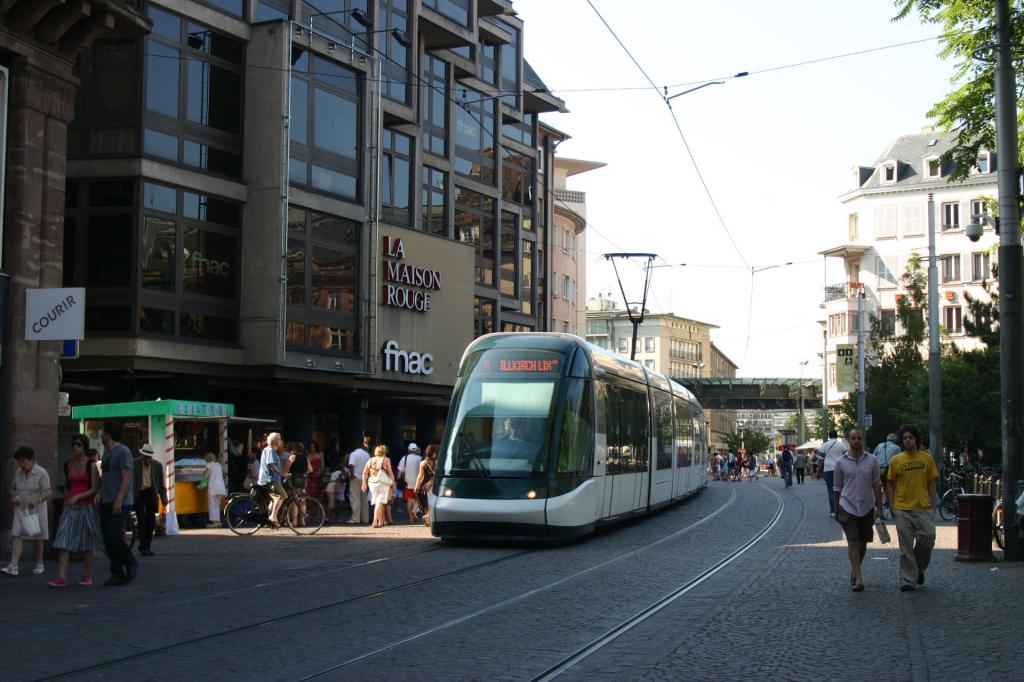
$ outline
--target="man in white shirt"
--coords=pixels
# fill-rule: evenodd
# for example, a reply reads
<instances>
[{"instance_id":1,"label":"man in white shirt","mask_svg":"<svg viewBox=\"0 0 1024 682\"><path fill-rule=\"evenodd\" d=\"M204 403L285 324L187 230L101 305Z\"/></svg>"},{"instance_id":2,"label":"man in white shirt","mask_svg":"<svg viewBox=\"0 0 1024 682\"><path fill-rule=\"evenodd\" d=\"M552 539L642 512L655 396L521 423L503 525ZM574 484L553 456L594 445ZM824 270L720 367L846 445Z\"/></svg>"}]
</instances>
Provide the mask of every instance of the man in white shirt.
<instances>
[{"instance_id":1,"label":"man in white shirt","mask_svg":"<svg viewBox=\"0 0 1024 682\"><path fill-rule=\"evenodd\" d=\"M399 480L405 480L406 486L402 491L407 507L410 523L419 523L418 513L418 505L414 487L417 480L422 459L419 448L416 443L409 443L407 453L399 462L397 475Z\"/></svg>"},{"instance_id":2,"label":"man in white shirt","mask_svg":"<svg viewBox=\"0 0 1024 682\"><path fill-rule=\"evenodd\" d=\"M829 433L829 438L818 451L818 455L823 461L824 478L827 489L830 516L835 516L834 485L834 472L837 461L847 453L848 448L838 437L838 432L832 429Z\"/></svg>"},{"instance_id":3,"label":"man in white shirt","mask_svg":"<svg viewBox=\"0 0 1024 682\"><path fill-rule=\"evenodd\" d=\"M365 468L370 459L369 449L372 443L370 436L363 436L362 441L362 447L357 446L349 455L348 459L349 477L349 498L352 514L349 524L361 524L369 522L369 511L367 505L366 493L362 489L362 476Z\"/></svg>"}]
</instances>

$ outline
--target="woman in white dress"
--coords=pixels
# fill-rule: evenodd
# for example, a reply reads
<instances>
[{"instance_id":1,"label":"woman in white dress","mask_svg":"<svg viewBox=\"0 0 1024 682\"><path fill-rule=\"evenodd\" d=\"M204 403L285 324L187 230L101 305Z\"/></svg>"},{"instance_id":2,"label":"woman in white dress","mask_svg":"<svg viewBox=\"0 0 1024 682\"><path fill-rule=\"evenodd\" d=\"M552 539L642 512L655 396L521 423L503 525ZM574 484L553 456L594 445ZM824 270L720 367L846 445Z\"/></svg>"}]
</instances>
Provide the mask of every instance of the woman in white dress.
<instances>
[{"instance_id":1,"label":"woman in white dress","mask_svg":"<svg viewBox=\"0 0 1024 682\"><path fill-rule=\"evenodd\" d=\"M374 455L369 461L364 469L361 488L363 492L370 491L370 502L374 507L373 527L382 527L387 525L386 516L386 510L390 502L395 479L388 453L387 445L378 445L374 450Z\"/></svg>"},{"instance_id":2,"label":"woman in white dress","mask_svg":"<svg viewBox=\"0 0 1024 682\"><path fill-rule=\"evenodd\" d=\"M208 482L207 488L208 498L208 508L209 526L221 526L220 507L220 501L226 494L222 464L217 461L216 457L212 452L207 454L205 458L207 462L205 472Z\"/></svg>"}]
</instances>

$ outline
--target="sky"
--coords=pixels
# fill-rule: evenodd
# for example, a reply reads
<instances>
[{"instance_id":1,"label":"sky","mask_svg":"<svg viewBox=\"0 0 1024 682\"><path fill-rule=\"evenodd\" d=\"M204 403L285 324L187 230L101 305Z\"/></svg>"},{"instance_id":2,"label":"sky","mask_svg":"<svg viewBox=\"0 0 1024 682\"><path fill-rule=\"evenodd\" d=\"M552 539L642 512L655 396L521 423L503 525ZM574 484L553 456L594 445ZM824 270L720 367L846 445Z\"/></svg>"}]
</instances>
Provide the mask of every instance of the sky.
<instances>
[{"instance_id":1,"label":"sky","mask_svg":"<svg viewBox=\"0 0 1024 682\"><path fill-rule=\"evenodd\" d=\"M711 338L738 367L737 376L781 377L820 376L823 286L844 281L841 261L817 254L846 240L847 218L839 197L850 190L851 167L872 164L896 136L919 133L931 108L949 91L953 64L939 59L938 26L920 24L916 17L893 23L893 0L805 0L706 2L695 0L591 0L655 85L674 94L694 85L745 71L751 74L674 98L672 105L695 166L664 102L585 0L515 0L514 7L524 21L524 56L571 113L542 115L542 120L572 136L557 148L560 156L605 162L607 167L569 178L568 188L587 192L587 294L621 297L612 267L601 254L621 251L658 253L647 308L717 325ZM640 266L620 266L629 300L640 299L644 282ZM787 68L774 68L924 39L919 43Z\"/></svg>"}]
</instances>

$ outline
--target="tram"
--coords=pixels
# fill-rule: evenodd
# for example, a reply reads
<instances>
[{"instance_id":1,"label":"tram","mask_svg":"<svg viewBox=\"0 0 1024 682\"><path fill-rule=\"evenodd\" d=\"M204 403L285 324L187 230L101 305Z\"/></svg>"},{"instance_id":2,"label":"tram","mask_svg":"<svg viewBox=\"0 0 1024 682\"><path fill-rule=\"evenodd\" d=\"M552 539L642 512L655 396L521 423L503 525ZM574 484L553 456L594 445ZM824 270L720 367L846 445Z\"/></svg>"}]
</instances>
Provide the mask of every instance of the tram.
<instances>
[{"instance_id":1,"label":"tram","mask_svg":"<svg viewBox=\"0 0 1024 682\"><path fill-rule=\"evenodd\" d=\"M445 539L561 540L588 534L599 526L642 515L696 493L705 486L708 453L706 423L702 407L690 391L666 377L573 336L548 332L483 335L468 347L462 359L429 502L433 535Z\"/></svg>"}]
</instances>

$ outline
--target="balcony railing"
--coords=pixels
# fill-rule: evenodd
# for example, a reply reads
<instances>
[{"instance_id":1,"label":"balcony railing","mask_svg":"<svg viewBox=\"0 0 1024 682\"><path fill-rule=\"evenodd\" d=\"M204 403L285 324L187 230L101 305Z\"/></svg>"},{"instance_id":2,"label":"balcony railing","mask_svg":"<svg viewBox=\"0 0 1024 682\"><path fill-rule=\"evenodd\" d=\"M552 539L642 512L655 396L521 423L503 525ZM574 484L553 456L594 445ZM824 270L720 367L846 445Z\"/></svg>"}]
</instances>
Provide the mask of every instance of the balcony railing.
<instances>
[{"instance_id":1,"label":"balcony railing","mask_svg":"<svg viewBox=\"0 0 1024 682\"><path fill-rule=\"evenodd\" d=\"M560 189L555 189L553 192L555 199L564 203L586 204L586 192Z\"/></svg>"},{"instance_id":2,"label":"balcony railing","mask_svg":"<svg viewBox=\"0 0 1024 682\"><path fill-rule=\"evenodd\" d=\"M863 284L856 282L844 282L839 284L826 285L824 289L824 302L827 303L831 301L855 298L856 294L863 288Z\"/></svg>"}]
</instances>

